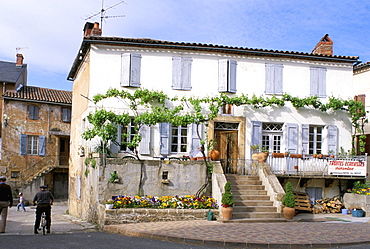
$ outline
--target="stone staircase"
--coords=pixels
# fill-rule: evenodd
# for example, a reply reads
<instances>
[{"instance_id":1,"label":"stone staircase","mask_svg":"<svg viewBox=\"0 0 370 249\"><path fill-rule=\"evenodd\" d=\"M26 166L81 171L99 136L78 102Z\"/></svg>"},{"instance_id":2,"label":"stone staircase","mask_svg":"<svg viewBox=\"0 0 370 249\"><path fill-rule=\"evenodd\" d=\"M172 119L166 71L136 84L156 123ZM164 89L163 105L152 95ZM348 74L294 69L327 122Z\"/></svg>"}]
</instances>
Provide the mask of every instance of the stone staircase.
<instances>
[{"instance_id":1,"label":"stone staircase","mask_svg":"<svg viewBox=\"0 0 370 249\"><path fill-rule=\"evenodd\" d=\"M235 203L234 203L232 219L224 222L283 222L287 220L282 217L281 213L278 213L276 208L268 195L258 176L235 175L231 174L226 174L226 179L230 182L231 186L231 191L234 197Z\"/></svg>"}]
</instances>

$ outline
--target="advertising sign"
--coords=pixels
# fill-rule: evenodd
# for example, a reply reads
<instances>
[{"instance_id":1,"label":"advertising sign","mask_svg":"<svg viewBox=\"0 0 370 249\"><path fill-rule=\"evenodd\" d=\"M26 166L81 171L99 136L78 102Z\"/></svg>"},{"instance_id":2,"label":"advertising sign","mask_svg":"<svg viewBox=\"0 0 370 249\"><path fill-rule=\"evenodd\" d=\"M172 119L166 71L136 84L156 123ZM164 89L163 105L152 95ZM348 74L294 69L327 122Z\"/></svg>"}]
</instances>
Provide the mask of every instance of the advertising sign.
<instances>
[{"instance_id":1,"label":"advertising sign","mask_svg":"<svg viewBox=\"0 0 370 249\"><path fill-rule=\"evenodd\" d=\"M334 160L329 160L328 170L328 174L330 175L351 176L366 176L366 171L367 165L366 161L354 161Z\"/></svg>"}]
</instances>

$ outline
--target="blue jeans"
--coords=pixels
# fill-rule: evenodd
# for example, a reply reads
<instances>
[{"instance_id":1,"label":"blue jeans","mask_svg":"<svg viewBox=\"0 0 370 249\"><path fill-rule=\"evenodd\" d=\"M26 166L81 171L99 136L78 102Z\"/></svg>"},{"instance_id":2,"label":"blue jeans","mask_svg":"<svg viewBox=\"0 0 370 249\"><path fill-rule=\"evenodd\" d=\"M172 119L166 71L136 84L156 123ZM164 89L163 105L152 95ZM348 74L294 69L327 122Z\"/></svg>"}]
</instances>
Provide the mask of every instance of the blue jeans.
<instances>
[{"instance_id":1,"label":"blue jeans","mask_svg":"<svg viewBox=\"0 0 370 249\"><path fill-rule=\"evenodd\" d=\"M22 207L23 211L26 211L25 207L23 202L18 204L17 205L17 211L19 211L19 207Z\"/></svg>"}]
</instances>

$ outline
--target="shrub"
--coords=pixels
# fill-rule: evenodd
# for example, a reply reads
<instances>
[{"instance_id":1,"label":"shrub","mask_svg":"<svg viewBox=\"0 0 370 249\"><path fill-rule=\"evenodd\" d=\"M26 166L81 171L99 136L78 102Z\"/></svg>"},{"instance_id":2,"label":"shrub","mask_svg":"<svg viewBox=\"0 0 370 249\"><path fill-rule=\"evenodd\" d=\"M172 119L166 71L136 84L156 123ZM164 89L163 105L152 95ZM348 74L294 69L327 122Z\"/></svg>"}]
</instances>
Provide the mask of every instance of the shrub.
<instances>
[{"instance_id":1,"label":"shrub","mask_svg":"<svg viewBox=\"0 0 370 249\"><path fill-rule=\"evenodd\" d=\"M226 182L225 186L224 187L224 192L222 196L221 202L223 207L229 207L233 206L234 202L234 200L233 196L231 192L231 189L230 182Z\"/></svg>"},{"instance_id":2,"label":"shrub","mask_svg":"<svg viewBox=\"0 0 370 249\"><path fill-rule=\"evenodd\" d=\"M282 203L284 207L288 207L293 208L296 206L295 199L292 189L292 186L290 182L287 182L286 187L286 192L282 200Z\"/></svg>"}]
</instances>

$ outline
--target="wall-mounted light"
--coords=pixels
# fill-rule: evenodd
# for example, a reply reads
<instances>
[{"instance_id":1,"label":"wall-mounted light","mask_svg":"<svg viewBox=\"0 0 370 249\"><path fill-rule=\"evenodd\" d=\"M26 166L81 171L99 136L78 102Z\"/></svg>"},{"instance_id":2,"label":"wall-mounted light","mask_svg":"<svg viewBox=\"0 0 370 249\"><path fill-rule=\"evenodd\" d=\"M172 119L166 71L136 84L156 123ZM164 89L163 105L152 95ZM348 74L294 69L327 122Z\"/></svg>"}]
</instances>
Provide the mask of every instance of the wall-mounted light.
<instances>
[{"instance_id":1,"label":"wall-mounted light","mask_svg":"<svg viewBox=\"0 0 370 249\"><path fill-rule=\"evenodd\" d=\"M7 127L8 123L9 118L7 114L4 114L3 117L3 123L5 127L6 125Z\"/></svg>"}]
</instances>

